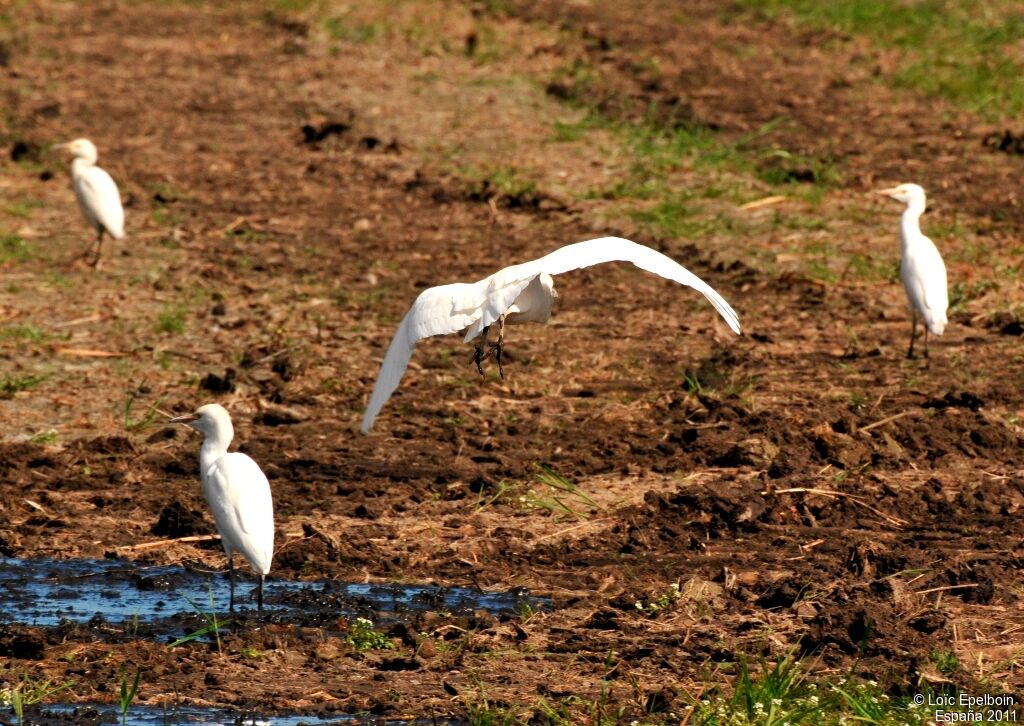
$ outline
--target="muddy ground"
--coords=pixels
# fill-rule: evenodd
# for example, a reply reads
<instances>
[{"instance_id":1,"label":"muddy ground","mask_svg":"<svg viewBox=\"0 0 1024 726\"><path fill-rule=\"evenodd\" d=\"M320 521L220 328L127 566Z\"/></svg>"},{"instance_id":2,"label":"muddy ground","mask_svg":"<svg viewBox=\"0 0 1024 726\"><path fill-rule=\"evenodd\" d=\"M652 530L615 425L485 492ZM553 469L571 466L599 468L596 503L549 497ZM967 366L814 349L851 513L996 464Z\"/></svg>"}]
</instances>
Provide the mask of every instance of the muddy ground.
<instances>
[{"instance_id":1,"label":"muddy ground","mask_svg":"<svg viewBox=\"0 0 1024 726\"><path fill-rule=\"evenodd\" d=\"M390 630L396 651L357 653L343 640L347 625L246 620L219 651L201 644L177 648L101 628L0 627L0 663L8 683L26 673L74 684L66 700L112 702L121 664L144 668L140 702L230 705L249 710L460 716L484 702L536 713L538 703L565 704L587 723L598 705L608 719L669 718L727 676L738 655L806 655L819 676L853 671L901 694L928 685L1021 692L1024 639L1021 410L1019 284L1013 276L959 308L928 361L904 358L909 323L898 281L820 280L792 261L792 247L832 234L840 257L855 249L894 261L897 208L862 194L877 183L916 180L934 192L932 220L968 230L990 266L1016 270L1024 214L1017 202L1020 158L983 146L992 128L966 113L881 83L887 56L853 39L829 38L710 1L689 3L682 21L675 3L610 3L440 4L411 1L367 8L279 3L127 2L6 4L0 60L3 98L3 247L0 546L11 557L116 557L150 563L225 564L217 544L169 541L213 531L197 486L198 437L159 422L208 401L222 402L235 417L238 447L260 462L273 485L278 531L274 578L460 585L500 591L523 586L552 604L514 617L417 615ZM744 138L781 114L788 120L754 142L835 161L843 177L814 208L824 216L862 209L858 222L807 232L771 229L772 205L741 212L753 234L661 235L588 189L631 168L601 128L575 142L551 143L551 128L596 110L615 123L651 123L699 123L726 139ZM478 376L457 337L427 341L369 436L358 434L358 422L392 331L419 289L451 280L472 280L565 243L610 233L627 235L670 254L715 286L738 310L745 334L735 338L697 295L632 269L610 265L560 277L560 307L550 325L510 329L506 380ZM47 145L79 135L91 137L126 198L128 240L108 244L98 272L73 258L89 239L67 184L66 161ZM950 280L976 284L980 269L965 254L950 261ZM545 464L584 492L564 497L537 478ZM635 605L657 602L676 582L683 596L653 613ZM518 167L530 184L500 184L493 170ZM796 216L810 208L798 195L780 208ZM752 179L750 199L775 191Z\"/></svg>"}]
</instances>

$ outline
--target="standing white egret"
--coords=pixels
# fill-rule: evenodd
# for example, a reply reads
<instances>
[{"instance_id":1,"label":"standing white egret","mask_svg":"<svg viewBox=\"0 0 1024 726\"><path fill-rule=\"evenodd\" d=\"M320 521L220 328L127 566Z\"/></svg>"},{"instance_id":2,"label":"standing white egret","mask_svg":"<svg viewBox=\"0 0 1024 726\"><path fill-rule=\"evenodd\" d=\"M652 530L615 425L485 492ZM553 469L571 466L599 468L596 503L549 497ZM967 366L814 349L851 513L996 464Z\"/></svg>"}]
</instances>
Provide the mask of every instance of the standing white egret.
<instances>
[{"instance_id":1,"label":"standing white egret","mask_svg":"<svg viewBox=\"0 0 1024 726\"><path fill-rule=\"evenodd\" d=\"M102 240L104 231L117 240L124 239L124 213L117 185L106 171L96 165L98 153L94 144L86 138L80 138L70 142L61 144L53 148L70 150L74 157L71 166L72 184L80 210L90 225L97 233L96 246L96 255L92 265L98 267L100 260Z\"/></svg>"},{"instance_id":2,"label":"standing white egret","mask_svg":"<svg viewBox=\"0 0 1024 726\"><path fill-rule=\"evenodd\" d=\"M228 559L230 575L230 609L234 607L235 572L233 562L234 552L240 552L259 576L258 607L262 611L264 580L270 569L274 546L274 525L272 496L268 480L254 460L244 453L226 451L233 438L233 427L228 412L218 404L206 404L190 414L172 418L171 423L183 423L203 433L205 437L200 452L200 472L203 492L209 504Z\"/></svg>"},{"instance_id":3,"label":"standing white egret","mask_svg":"<svg viewBox=\"0 0 1024 726\"><path fill-rule=\"evenodd\" d=\"M907 205L902 215L900 228L901 250L901 276L912 313L912 331L910 345L907 356L913 359L918 315L924 320L924 356L928 358L928 332L941 337L947 323L948 296L946 267L938 250L933 242L920 231L920 218L926 208L926 193L920 185L908 183L876 192L890 197Z\"/></svg>"},{"instance_id":4,"label":"standing white egret","mask_svg":"<svg viewBox=\"0 0 1024 726\"><path fill-rule=\"evenodd\" d=\"M367 434L379 412L399 384L417 342L422 338L456 332L468 328L464 343L480 337L475 347L474 360L481 373L483 359L492 351L501 370L505 323L546 322L550 317L555 297L552 276L573 270L613 261L627 261L644 270L693 288L702 293L737 334L741 331L736 313L714 289L670 258L655 250L623 238L603 237L565 246L541 258L505 268L475 283L456 283L430 288L421 292L400 324L388 349L362 422L362 432ZM488 343L488 330L496 322L500 325L496 343Z\"/></svg>"}]
</instances>

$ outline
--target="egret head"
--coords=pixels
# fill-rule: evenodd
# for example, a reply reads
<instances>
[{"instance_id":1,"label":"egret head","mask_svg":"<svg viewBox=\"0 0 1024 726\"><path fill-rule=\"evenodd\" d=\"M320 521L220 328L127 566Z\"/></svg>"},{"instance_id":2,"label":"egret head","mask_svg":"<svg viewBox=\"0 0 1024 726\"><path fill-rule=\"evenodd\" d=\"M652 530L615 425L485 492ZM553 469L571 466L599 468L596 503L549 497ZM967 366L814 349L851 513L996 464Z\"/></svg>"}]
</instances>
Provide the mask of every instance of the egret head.
<instances>
[{"instance_id":1,"label":"egret head","mask_svg":"<svg viewBox=\"0 0 1024 726\"><path fill-rule=\"evenodd\" d=\"M194 413L182 415L171 419L171 423L183 423L201 432L208 438L217 439L229 443L233 437L233 428L229 413L220 404L207 404L197 409Z\"/></svg>"},{"instance_id":2,"label":"egret head","mask_svg":"<svg viewBox=\"0 0 1024 726\"><path fill-rule=\"evenodd\" d=\"M884 195L906 204L919 206L923 208L925 205L926 197L924 189L919 185L911 183L905 183L894 187L880 190L875 193Z\"/></svg>"},{"instance_id":3,"label":"egret head","mask_svg":"<svg viewBox=\"0 0 1024 726\"><path fill-rule=\"evenodd\" d=\"M56 145L54 148L67 150L76 158L80 158L94 164L98 157L98 152L96 147L90 140L83 138L79 138L72 141Z\"/></svg>"}]
</instances>

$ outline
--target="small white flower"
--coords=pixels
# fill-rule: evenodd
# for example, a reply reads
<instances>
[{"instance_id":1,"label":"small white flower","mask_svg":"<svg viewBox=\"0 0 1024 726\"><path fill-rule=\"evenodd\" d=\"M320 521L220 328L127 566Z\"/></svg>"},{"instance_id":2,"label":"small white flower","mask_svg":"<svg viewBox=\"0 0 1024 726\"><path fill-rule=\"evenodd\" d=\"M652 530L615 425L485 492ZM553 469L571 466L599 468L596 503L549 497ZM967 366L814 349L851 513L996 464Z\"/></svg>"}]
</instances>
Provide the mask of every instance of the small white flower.
<instances>
[{"instance_id":1,"label":"small white flower","mask_svg":"<svg viewBox=\"0 0 1024 726\"><path fill-rule=\"evenodd\" d=\"M815 695L813 695L809 697L809 699L810 703L814 705L818 705L819 701L819 697Z\"/></svg>"},{"instance_id":2,"label":"small white flower","mask_svg":"<svg viewBox=\"0 0 1024 726\"><path fill-rule=\"evenodd\" d=\"M771 702L773 705L777 706L781 706L782 704L782 699L777 698L773 698Z\"/></svg>"}]
</instances>

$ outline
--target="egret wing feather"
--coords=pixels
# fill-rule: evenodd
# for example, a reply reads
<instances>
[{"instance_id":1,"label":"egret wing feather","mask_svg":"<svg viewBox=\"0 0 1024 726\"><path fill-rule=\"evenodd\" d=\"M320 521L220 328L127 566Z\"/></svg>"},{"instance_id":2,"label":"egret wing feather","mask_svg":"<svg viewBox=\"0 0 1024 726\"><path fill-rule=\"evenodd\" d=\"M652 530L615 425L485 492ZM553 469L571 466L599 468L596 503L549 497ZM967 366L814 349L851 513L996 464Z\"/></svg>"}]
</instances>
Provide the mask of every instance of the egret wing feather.
<instances>
[{"instance_id":1,"label":"egret wing feather","mask_svg":"<svg viewBox=\"0 0 1024 726\"><path fill-rule=\"evenodd\" d=\"M226 454L218 458L207 473L204 489L215 518L216 524L228 552L232 549L242 554L257 573L264 574L269 573L274 547L274 525L272 496L268 480L256 462L246 454L237 452Z\"/></svg>"},{"instance_id":2,"label":"egret wing feather","mask_svg":"<svg viewBox=\"0 0 1024 726\"><path fill-rule=\"evenodd\" d=\"M630 262L639 268L692 288L703 294L735 333L741 332L738 317L731 306L712 287L671 258L655 250L627 239L615 237L603 237L568 245L541 258L505 269L493 276L498 279L493 286L494 304L487 306L503 313L523 288L535 277L540 274L558 275L566 272L612 261Z\"/></svg>"},{"instance_id":3,"label":"egret wing feather","mask_svg":"<svg viewBox=\"0 0 1024 726\"><path fill-rule=\"evenodd\" d=\"M81 170L74 181L74 187L79 204L91 223L101 225L106 232L116 239L122 239L124 235L124 212L118 189L112 177L103 169L93 166Z\"/></svg>"},{"instance_id":4,"label":"egret wing feather","mask_svg":"<svg viewBox=\"0 0 1024 726\"><path fill-rule=\"evenodd\" d=\"M937 248L929 238L922 236L903 258L906 269L904 280L911 303L922 316L928 328L932 333L941 335L947 323L948 295L948 285L946 267Z\"/></svg>"},{"instance_id":5,"label":"egret wing feather","mask_svg":"<svg viewBox=\"0 0 1024 726\"><path fill-rule=\"evenodd\" d=\"M466 307L473 298L471 289L480 284L455 283L427 289L420 293L398 327L386 353L361 425L362 432L367 433L382 408L399 384L418 341L426 337L458 332L471 325L480 315L480 306Z\"/></svg>"}]
</instances>

